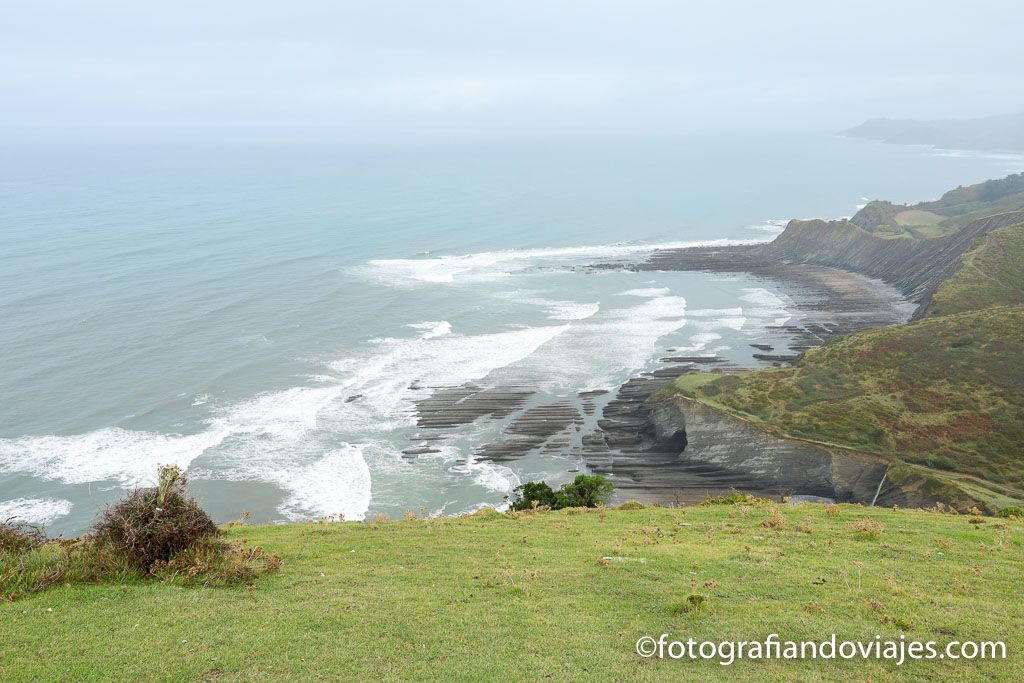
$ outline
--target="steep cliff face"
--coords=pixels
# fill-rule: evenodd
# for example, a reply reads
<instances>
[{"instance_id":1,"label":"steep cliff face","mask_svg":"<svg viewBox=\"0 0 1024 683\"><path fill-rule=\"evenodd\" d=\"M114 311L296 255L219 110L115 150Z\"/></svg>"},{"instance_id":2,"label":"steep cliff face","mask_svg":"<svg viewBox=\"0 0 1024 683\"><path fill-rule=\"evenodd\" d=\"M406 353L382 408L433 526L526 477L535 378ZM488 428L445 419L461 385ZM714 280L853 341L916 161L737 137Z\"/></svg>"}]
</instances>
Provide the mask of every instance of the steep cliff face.
<instances>
[{"instance_id":1,"label":"steep cliff face","mask_svg":"<svg viewBox=\"0 0 1024 683\"><path fill-rule=\"evenodd\" d=\"M680 396L652 400L651 423L658 439L686 444L679 456L681 460L748 475L762 483L763 487L789 495L819 496L845 502L907 507L929 507L940 501L964 509L977 505L984 508L984 504L928 475L905 466L892 467L886 462L839 449L832 449L799 440L779 438L733 415Z\"/></svg>"},{"instance_id":2,"label":"steep cliff face","mask_svg":"<svg viewBox=\"0 0 1024 683\"><path fill-rule=\"evenodd\" d=\"M686 446L680 458L751 475L769 488L795 495L823 496L845 502L871 502L886 470L886 463L866 458L855 458L838 455L813 444L776 437L737 417L682 397L656 401L651 417L656 433L662 438L685 436Z\"/></svg>"},{"instance_id":3,"label":"steep cliff face","mask_svg":"<svg viewBox=\"0 0 1024 683\"><path fill-rule=\"evenodd\" d=\"M956 271L961 257L979 237L995 229L1024 222L1024 209L975 220L954 234L927 239L883 238L850 221L792 220L784 232L771 243L762 247L762 256L790 263L809 264L849 270L882 280L898 288L912 301L919 304L918 317L922 314L936 289Z\"/></svg>"}]
</instances>

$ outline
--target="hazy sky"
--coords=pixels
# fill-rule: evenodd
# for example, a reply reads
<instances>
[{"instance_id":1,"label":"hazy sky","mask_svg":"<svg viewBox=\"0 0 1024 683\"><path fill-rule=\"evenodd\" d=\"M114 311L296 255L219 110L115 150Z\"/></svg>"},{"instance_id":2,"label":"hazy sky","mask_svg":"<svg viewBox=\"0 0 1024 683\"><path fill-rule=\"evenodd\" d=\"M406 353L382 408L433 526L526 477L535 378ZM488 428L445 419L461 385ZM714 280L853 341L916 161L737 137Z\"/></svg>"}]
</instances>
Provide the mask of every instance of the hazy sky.
<instances>
[{"instance_id":1,"label":"hazy sky","mask_svg":"<svg viewBox=\"0 0 1024 683\"><path fill-rule=\"evenodd\" d=\"M116 130L233 129L237 131L323 131L333 135L405 135L411 132L652 131L714 127L781 126L845 127L871 116L938 118L977 116L1024 110L1024 4L1019 0L966 2L962 0L839 2L829 0L756 2L457 0L278 1L248 0L100 1L0 0L0 125L9 133L31 128L107 127Z\"/></svg>"}]
</instances>

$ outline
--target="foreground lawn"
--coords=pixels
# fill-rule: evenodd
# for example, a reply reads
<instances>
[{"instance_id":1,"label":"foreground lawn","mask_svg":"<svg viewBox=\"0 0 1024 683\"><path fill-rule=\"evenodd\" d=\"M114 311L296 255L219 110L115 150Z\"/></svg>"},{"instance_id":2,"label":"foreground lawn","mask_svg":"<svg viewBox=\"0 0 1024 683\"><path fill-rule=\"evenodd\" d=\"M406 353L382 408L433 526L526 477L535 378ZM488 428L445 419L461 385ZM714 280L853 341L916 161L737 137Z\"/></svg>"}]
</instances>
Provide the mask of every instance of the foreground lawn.
<instances>
[{"instance_id":1,"label":"foreground lawn","mask_svg":"<svg viewBox=\"0 0 1024 683\"><path fill-rule=\"evenodd\" d=\"M488 511L471 517L377 523L336 523L231 528L228 535L285 557L280 573L260 579L255 588L184 588L156 582L60 587L0 606L0 680L709 680L1018 680L1024 663L1024 615L1017 595L1024 580L1024 521L987 519L975 525L965 516L844 506L832 517L823 506L743 505L672 509L558 511L509 517ZM666 633L676 638L760 640L772 632L793 640L896 638L920 640L1005 640L1009 657L1004 661L894 663L879 661L738 662L727 668L714 662L643 659L633 649L639 636ZM691 595L705 596L705 604L688 613L677 608ZM881 532L857 530L859 519L883 524Z\"/></svg>"}]
</instances>

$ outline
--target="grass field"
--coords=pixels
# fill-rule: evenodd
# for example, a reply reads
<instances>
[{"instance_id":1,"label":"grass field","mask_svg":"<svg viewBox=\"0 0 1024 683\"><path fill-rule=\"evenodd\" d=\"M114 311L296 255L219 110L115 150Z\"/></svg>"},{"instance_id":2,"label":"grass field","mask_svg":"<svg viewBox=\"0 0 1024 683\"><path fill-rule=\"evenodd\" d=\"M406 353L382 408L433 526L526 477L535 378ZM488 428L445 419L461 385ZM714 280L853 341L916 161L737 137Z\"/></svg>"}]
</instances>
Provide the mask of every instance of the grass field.
<instances>
[{"instance_id":1,"label":"grass field","mask_svg":"<svg viewBox=\"0 0 1024 683\"><path fill-rule=\"evenodd\" d=\"M231 528L228 535L285 557L281 572L259 579L255 588L186 588L153 581L59 587L0 606L0 678L4 680L715 680L763 681L1014 680L1024 665L1024 616L1016 597L1024 577L1024 521L848 506L800 505L743 504L669 509L562 511L507 516L489 511L468 517L371 523L333 523ZM1009 657L1004 661L894 663L870 660L738 662L727 668L715 662L642 659L633 650L639 636L759 640L773 633L795 640L896 638L923 640L1005 640ZM688 596L703 596L703 605L690 610Z\"/></svg>"}]
</instances>

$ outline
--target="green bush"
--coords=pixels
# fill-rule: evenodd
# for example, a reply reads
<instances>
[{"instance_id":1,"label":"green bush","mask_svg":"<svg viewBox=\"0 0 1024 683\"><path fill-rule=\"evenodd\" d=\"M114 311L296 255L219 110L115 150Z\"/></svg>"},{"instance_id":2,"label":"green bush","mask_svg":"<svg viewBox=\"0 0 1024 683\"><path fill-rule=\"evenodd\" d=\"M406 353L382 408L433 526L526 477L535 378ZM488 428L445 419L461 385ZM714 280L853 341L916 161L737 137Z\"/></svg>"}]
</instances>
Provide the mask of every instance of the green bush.
<instances>
[{"instance_id":1,"label":"green bush","mask_svg":"<svg viewBox=\"0 0 1024 683\"><path fill-rule=\"evenodd\" d=\"M733 491L732 493L725 495L709 497L699 504L703 507L718 505L755 504L763 504L771 502L768 498L758 498L752 495L738 491Z\"/></svg>"},{"instance_id":2,"label":"green bush","mask_svg":"<svg viewBox=\"0 0 1024 683\"><path fill-rule=\"evenodd\" d=\"M510 505L510 509L517 511L528 510L540 507L555 509L574 507L583 507L594 508L607 504L615 485L600 475L578 475L572 483L565 484L556 493L546 482L529 482L516 488L516 497Z\"/></svg>"},{"instance_id":3,"label":"green bush","mask_svg":"<svg viewBox=\"0 0 1024 683\"><path fill-rule=\"evenodd\" d=\"M533 509L537 507L545 507L557 510L558 505L555 493L547 483L541 482L528 482L516 488L517 498L510 504L510 509L519 511Z\"/></svg>"},{"instance_id":4,"label":"green bush","mask_svg":"<svg viewBox=\"0 0 1024 683\"><path fill-rule=\"evenodd\" d=\"M571 484L563 485L556 494L556 500L560 507L585 507L592 508L601 506L607 503L614 488L612 483L600 475L578 475Z\"/></svg>"},{"instance_id":5,"label":"green bush","mask_svg":"<svg viewBox=\"0 0 1024 683\"><path fill-rule=\"evenodd\" d=\"M998 517L1007 518L1019 518L1024 517L1024 506L1009 506L1000 510L997 514Z\"/></svg>"}]
</instances>

